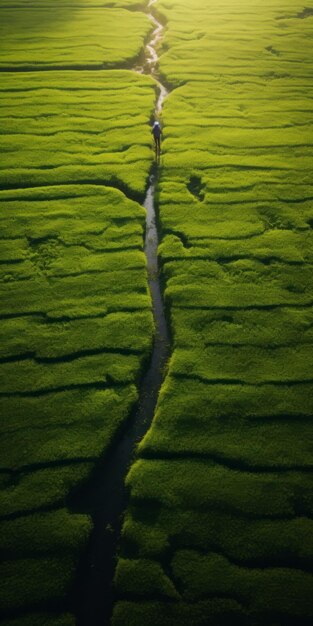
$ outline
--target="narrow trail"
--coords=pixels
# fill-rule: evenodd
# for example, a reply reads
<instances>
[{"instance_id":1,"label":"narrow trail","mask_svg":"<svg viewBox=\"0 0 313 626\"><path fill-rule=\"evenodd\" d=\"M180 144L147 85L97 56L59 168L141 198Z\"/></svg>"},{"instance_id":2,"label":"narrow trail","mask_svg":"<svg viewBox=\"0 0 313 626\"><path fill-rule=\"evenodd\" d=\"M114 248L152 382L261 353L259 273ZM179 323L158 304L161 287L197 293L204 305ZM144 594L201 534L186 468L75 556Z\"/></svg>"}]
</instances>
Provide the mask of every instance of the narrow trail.
<instances>
[{"instance_id":1,"label":"narrow trail","mask_svg":"<svg viewBox=\"0 0 313 626\"><path fill-rule=\"evenodd\" d=\"M134 456L135 448L149 428L153 418L160 388L163 382L165 366L170 354L170 339L162 300L157 253L158 245L158 236L155 206L155 189L157 178L157 167L154 163L151 169L149 184L143 205L146 210L146 229L144 249L147 260L148 279L155 325L155 337L150 362L139 389L139 402L123 434L102 463L95 470L88 484L68 502L72 511L90 514L94 526L86 554L80 565L77 584L73 592L71 600L76 617L76 626L109 626L114 599L113 579L116 563L116 557L123 518L128 502L128 496L125 486L125 478ZM157 46L162 37L163 26L154 16L151 11L156 0L150 0L147 10L147 15L155 27L145 48L144 65L133 67L133 71L150 75L157 80L159 92L156 102L154 115L159 116L168 90L158 81L156 69L158 61Z\"/></svg>"}]
</instances>

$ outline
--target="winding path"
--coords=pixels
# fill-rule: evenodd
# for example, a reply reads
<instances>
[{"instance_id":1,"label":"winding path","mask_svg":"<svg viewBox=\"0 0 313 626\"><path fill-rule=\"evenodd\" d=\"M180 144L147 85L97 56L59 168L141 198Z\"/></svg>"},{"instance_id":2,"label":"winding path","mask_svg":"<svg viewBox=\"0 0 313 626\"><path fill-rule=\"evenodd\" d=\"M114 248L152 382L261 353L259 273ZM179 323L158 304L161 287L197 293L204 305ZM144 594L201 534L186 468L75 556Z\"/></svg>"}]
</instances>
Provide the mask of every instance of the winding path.
<instances>
[{"instance_id":1,"label":"winding path","mask_svg":"<svg viewBox=\"0 0 313 626\"><path fill-rule=\"evenodd\" d=\"M153 164L149 180L149 184L143 205L146 210L146 231L144 248L147 260L148 278L155 324L155 338L150 362L140 386L138 405L122 436L103 462L102 466L98 466L86 487L80 491L69 504L73 511L88 513L92 517L94 526L87 552L80 566L77 586L73 593L72 602L77 621L77 626L105 626L109 624L114 600L113 581L117 551L124 513L128 503L128 498L125 486L125 478L133 458L136 445L146 433L152 421L159 393L163 380L165 367L170 351L169 333L165 317L162 299L157 255L158 237L154 200L157 175L157 166ZM156 102L154 115L158 116L162 109L164 99L168 93L167 88L158 81L156 70L158 61L157 46L162 36L163 26L152 13L152 7L156 0L150 0L147 11L147 15L155 27L145 48L145 58L143 67L133 67L134 71L151 75L157 81L159 92Z\"/></svg>"}]
</instances>

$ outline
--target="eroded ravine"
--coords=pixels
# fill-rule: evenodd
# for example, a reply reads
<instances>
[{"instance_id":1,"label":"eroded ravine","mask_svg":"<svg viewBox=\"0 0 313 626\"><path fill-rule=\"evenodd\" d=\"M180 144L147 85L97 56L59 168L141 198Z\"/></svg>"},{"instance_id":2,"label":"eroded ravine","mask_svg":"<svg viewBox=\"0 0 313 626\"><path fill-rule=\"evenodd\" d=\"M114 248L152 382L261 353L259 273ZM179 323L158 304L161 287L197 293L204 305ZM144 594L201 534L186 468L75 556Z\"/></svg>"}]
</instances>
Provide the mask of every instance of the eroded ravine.
<instances>
[{"instance_id":1,"label":"eroded ravine","mask_svg":"<svg viewBox=\"0 0 313 626\"><path fill-rule=\"evenodd\" d=\"M157 180L157 165L152 165L147 192L143 205L146 210L146 228L144 249L147 261L148 279L155 325L155 334L152 352L149 365L139 387L139 402L126 428L118 442L111 450L101 465L97 467L88 485L75 496L70 504L73 510L89 514L93 521L93 530L87 552L80 566L77 585L73 593L72 605L76 615L77 626L104 626L109 624L114 600L113 581L118 544L124 513L128 500L127 492L125 488L125 478L134 456L136 445L146 433L152 421L170 350L169 333L163 307L157 254L158 244L157 221L155 207L155 188ZM157 47L163 32L163 26L152 13L152 7L156 0L150 0L147 11L147 15L155 27L145 47L144 65L133 67L134 71L151 75L157 82L158 92L154 113L155 117L159 117L168 89L158 81L156 69L158 61Z\"/></svg>"}]
</instances>

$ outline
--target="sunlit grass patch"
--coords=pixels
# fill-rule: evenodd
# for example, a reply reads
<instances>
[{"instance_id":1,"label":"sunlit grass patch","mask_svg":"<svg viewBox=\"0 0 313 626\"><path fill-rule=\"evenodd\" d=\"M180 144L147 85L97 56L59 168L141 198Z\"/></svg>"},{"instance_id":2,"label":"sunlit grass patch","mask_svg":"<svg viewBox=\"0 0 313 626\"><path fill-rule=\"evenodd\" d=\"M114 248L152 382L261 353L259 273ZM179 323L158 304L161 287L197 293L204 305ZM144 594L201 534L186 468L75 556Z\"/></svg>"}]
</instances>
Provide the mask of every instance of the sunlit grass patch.
<instances>
[{"instance_id":1,"label":"sunlit grass patch","mask_svg":"<svg viewBox=\"0 0 313 626\"><path fill-rule=\"evenodd\" d=\"M244 308L248 307L265 308L269 306L294 305L311 305L313 296L310 281L312 275L311 266L302 267L285 265L276 262L269 265L250 259L239 259L239 260L222 263L211 262L207 260L185 261L178 261L167 263L165 267L165 274L167 281L165 296L167 302L186 307L195 308Z\"/></svg>"},{"instance_id":2,"label":"sunlit grass patch","mask_svg":"<svg viewBox=\"0 0 313 626\"><path fill-rule=\"evenodd\" d=\"M297 233L291 230L280 229L266 230L263 234L252 237L232 238L221 240L208 235L193 239L185 235L185 232L165 236L159 250L163 262L179 259L187 259L191 261L195 258L202 259L220 260L225 262L242 258L252 258L268 264L278 261L294 264L299 264L312 261L312 248L313 234L309 229L303 233Z\"/></svg>"},{"instance_id":3,"label":"sunlit grass patch","mask_svg":"<svg viewBox=\"0 0 313 626\"><path fill-rule=\"evenodd\" d=\"M6 341L0 348L1 358L30 354L39 359L61 359L69 355L73 358L81 356L85 353L112 351L124 353L139 353L149 350L152 330L152 319L148 319L146 311L138 311L126 312L120 311L99 317L57 321L51 324L42 316L17 317L12 319L3 319L2 324L3 332L6 337ZM144 324L150 332L143 336L140 332Z\"/></svg>"},{"instance_id":4,"label":"sunlit grass patch","mask_svg":"<svg viewBox=\"0 0 313 626\"><path fill-rule=\"evenodd\" d=\"M79 82L77 72L65 71L60 78L59 72L35 72L22 74L6 73L2 83L0 95L1 115L1 129L5 133L2 139L3 156L0 174L1 189L75 183L93 183L117 186L133 196L142 197L144 192L151 159L151 140L148 123L155 96L155 85L151 78L120 70L120 71L79 72ZM12 91L20 96L12 105Z\"/></svg>"},{"instance_id":5,"label":"sunlit grass patch","mask_svg":"<svg viewBox=\"0 0 313 626\"><path fill-rule=\"evenodd\" d=\"M112 67L129 63L139 55L145 39L151 28L148 18L140 11L128 11L123 8L81 5L78 1L76 5L61 6L44 3L39 7L23 5L17 12L15 7L0 7L1 15L1 26L0 35L4 43L0 57L0 67L11 68L56 68L85 67L94 68Z\"/></svg>"},{"instance_id":6,"label":"sunlit grass patch","mask_svg":"<svg viewBox=\"0 0 313 626\"><path fill-rule=\"evenodd\" d=\"M234 381L253 384L276 383L286 383L311 381L312 362L310 358L313 358L311 345L307 346L281 347L270 349L257 347L235 346L209 346L204 349L191 350L183 349L177 349L171 361L171 365L174 375L199 378L205 381L219 381L223 382Z\"/></svg>"},{"instance_id":7,"label":"sunlit grass patch","mask_svg":"<svg viewBox=\"0 0 313 626\"><path fill-rule=\"evenodd\" d=\"M15 599L23 612L47 602L61 601L70 589L80 553L90 528L86 518L82 518L82 532L75 546L68 542L68 559L60 564L60 576L50 584L53 568L46 560L45 533L48 522L43 511L65 506L69 493L88 478L97 460L106 453L124 426L137 400L136 384L151 348L153 325L143 249L144 211L138 203L128 199L118 190L102 186L74 185L1 191L1 219L4 242L1 282L6 301L2 331L2 408L4 419L2 426L2 466L1 517L21 516L21 520L31 512L42 511L41 532L37 536L37 543L28 537L32 552L23 556L11 554L12 542L21 547L25 533L36 526L36 516L14 526L15 540L8 534L3 551L10 554L8 576L11 586L7 591L9 605L3 600L3 609L7 612L13 609L12 589L28 571L30 582ZM49 553L54 560L66 540L67 524L64 520L64 535L52 532ZM36 589L35 544L38 552L38 576L45 576L41 597Z\"/></svg>"},{"instance_id":8,"label":"sunlit grass patch","mask_svg":"<svg viewBox=\"0 0 313 626\"><path fill-rule=\"evenodd\" d=\"M273 348L280 346L287 346L291 348L298 345L301 333L301 344L311 344L313 339L312 318L312 312L309 308L275 308L268 310L251 310L243 309L239 310L207 309L190 310L172 306L171 316L174 339L174 345L178 347L192 348L198 342L204 347L212 345L247 346L255 346Z\"/></svg>"},{"instance_id":9,"label":"sunlit grass patch","mask_svg":"<svg viewBox=\"0 0 313 626\"><path fill-rule=\"evenodd\" d=\"M160 0L157 7L166 24L159 72L166 83L174 88L165 101L162 113L163 139L158 196L159 219L162 238L159 249L167 314L171 325L173 351L151 428L137 448L140 460L131 468L127 481L132 498L124 524L121 558L123 577L116 581L122 597L115 607L113 625L118 626L128 620L137 626L167 624L222 625L309 624L311 612L311 496L312 449L310 439L312 408L312 210L312 152L311 87L313 18L298 0L255 2ZM166 602L158 580L148 572L141 588L148 590L144 602L138 581L131 576L147 559L161 566L182 599Z\"/></svg>"},{"instance_id":10,"label":"sunlit grass patch","mask_svg":"<svg viewBox=\"0 0 313 626\"><path fill-rule=\"evenodd\" d=\"M125 196L143 198L150 163L151 149L148 122L155 95L153 80L124 71L91 73L50 71L19 74L7 73L2 83L1 117L4 161L1 188L1 282L5 305L3 310L1 409L3 413L1 463L1 518L7 520L3 541L3 553L7 560L2 573L7 578L0 605L5 615L21 614L18 624L67 626L73 623L70 615L32 614L33 610L54 605L65 609L64 597L71 591L80 556L91 528L88 517L46 512L67 505L69 494L89 478L97 460L105 455L125 426L137 400L136 385L149 354L154 330L143 249L145 213L141 205Z\"/></svg>"}]
</instances>

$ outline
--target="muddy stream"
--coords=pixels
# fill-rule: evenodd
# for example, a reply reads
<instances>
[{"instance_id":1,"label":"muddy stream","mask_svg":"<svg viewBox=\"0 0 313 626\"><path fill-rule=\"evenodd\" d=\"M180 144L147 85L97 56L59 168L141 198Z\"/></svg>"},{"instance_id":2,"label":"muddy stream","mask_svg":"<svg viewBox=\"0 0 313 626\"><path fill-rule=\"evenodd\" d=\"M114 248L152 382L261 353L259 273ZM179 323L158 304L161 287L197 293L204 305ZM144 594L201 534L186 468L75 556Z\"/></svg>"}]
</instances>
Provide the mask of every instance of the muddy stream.
<instances>
[{"instance_id":1,"label":"muddy stream","mask_svg":"<svg viewBox=\"0 0 313 626\"><path fill-rule=\"evenodd\" d=\"M134 456L136 446L148 430L152 421L170 350L169 334L163 308L157 255L158 239L155 205L155 189L158 172L156 163L151 168L149 184L143 205L146 210L146 231L144 248L147 260L148 278L155 324L155 335L153 348L149 364L139 387L139 401L127 426L121 437L102 462L97 466L92 477L70 505L72 510L89 514L93 521L93 529L87 552L80 565L77 584L73 594L73 602L77 626L109 626L114 599L113 580L119 539L125 510L128 503L128 496L125 487L125 478ZM133 67L134 71L150 75L157 81L158 91L154 114L157 118L162 109L163 102L169 91L158 81L156 68L158 61L157 46L163 35L163 26L152 13L155 0L150 0L146 13L154 26L149 40L145 45L143 65Z\"/></svg>"}]
</instances>

